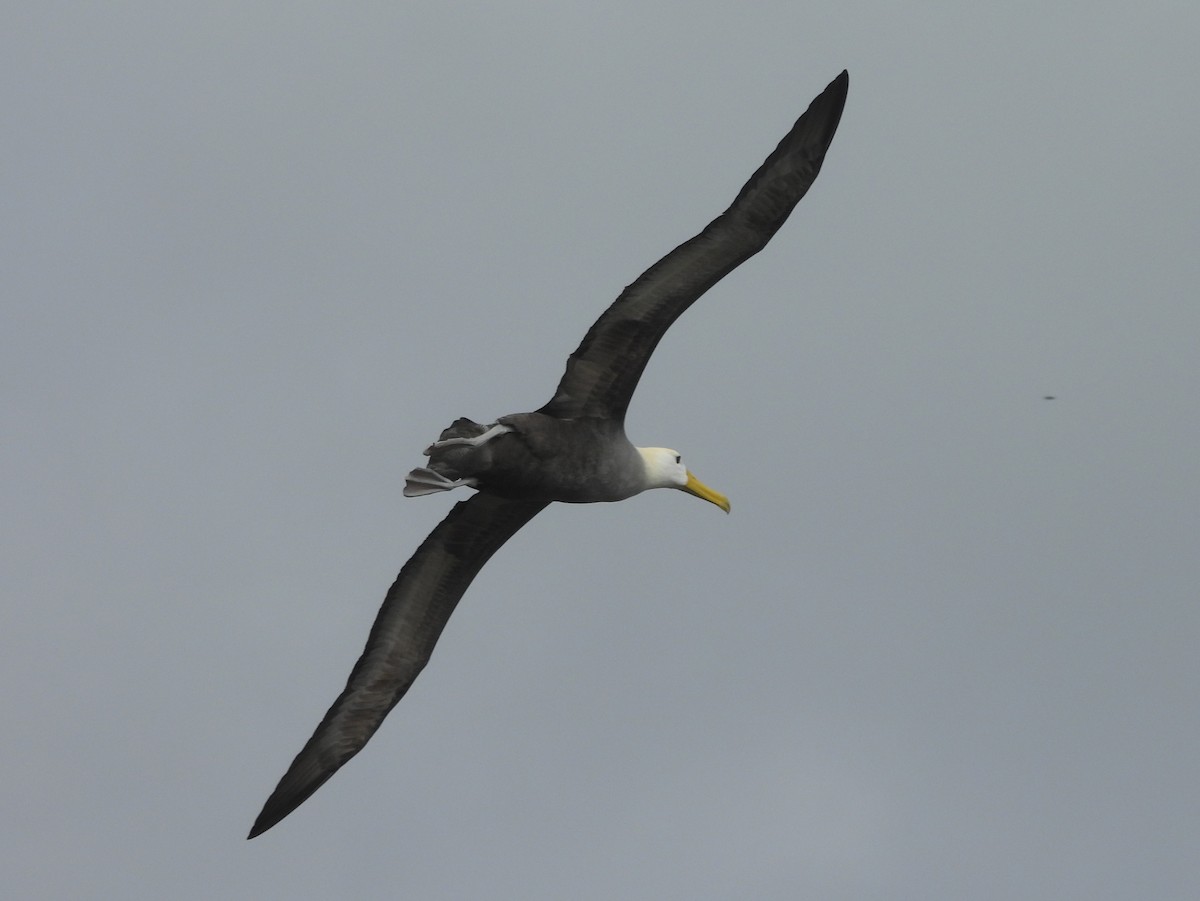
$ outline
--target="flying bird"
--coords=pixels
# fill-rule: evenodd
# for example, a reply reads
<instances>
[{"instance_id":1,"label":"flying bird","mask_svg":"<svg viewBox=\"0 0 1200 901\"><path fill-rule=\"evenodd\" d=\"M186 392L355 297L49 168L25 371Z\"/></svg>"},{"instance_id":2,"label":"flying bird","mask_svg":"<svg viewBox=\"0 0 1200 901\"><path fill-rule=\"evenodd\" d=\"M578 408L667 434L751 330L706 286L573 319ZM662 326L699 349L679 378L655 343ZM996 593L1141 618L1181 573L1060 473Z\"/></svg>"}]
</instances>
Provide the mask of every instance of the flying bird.
<instances>
[{"instance_id":1,"label":"flying bird","mask_svg":"<svg viewBox=\"0 0 1200 901\"><path fill-rule=\"evenodd\" d=\"M765 246L814 182L840 120L849 87L845 70L826 87L738 194L730 207L699 234L670 252L629 285L591 327L573 354L551 400L536 411L503 416L486 425L459 418L424 451L429 461L409 473L403 494L416 497L469 486L477 493L454 506L408 561L389 590L347 684L267 800L248 837L255 837L285 818L362 749L425 666L453 610L482 566L507 540L551 502L584 503L619 501L653 488L678 488L729 512L729 499L701 483L685 466L676 450L635 446L625 437L624 420L628 404L651 354L670 325L714 284Z\"/></svg>"}]
</instances>

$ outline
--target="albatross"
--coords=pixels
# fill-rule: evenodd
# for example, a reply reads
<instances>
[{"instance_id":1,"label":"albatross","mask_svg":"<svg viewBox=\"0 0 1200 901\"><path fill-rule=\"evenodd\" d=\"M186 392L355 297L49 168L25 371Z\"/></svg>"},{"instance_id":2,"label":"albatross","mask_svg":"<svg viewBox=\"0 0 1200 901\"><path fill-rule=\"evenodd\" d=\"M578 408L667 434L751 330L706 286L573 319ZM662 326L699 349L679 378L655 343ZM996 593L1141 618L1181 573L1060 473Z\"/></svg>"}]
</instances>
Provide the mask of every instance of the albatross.
<instances>
[{"instance_id":1,"label":"albatross","mask_svg":"<svg viewBox=\"0 0 1200 901\"><path fill-rule=\"evenodd\" d=\"M573 354L551 400L536 411L502 416L485 425L460 417L425 450L428 464L411 470L403 494L417 497L469 486L477 493L456 504L405 564L389 590L347 684L267 800L248 837L253 838L282 821L362 749L425 666L453 610L482 566L503 544L551 502L586 503L619 501L653 488L677 488L730 512L729 499L696 479L673 449L633 446L624 433L627 406L652 353L669 326L714 284L765 246L813 184L840 120L849 86L845 70L825 88L737 195L730 207L693 238L671 251L626 288L591 327Z\"/></svg>"}]
</instances>

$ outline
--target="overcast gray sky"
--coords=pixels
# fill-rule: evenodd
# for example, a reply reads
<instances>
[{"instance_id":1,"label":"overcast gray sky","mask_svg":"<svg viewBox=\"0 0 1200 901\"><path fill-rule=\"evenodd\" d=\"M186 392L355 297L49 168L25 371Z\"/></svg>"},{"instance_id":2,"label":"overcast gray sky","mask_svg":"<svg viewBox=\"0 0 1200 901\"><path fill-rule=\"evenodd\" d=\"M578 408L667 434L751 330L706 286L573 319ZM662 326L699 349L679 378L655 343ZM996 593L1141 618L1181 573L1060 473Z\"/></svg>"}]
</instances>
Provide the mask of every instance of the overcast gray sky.
<instances>
[{"instance_id":1,"label":"overcast gray sky","mask_svg":"<svg viewBox=\"0 0 1200 901\"><path fill-rule=\"evenodd\" d=\"M0 334L2 517L0 872L12 898L796 899L1192 899L1199 883L1200 476L1198 7L1183 3L640 3L28 4L8 10L0 36L3 322ZM363 753L280 826L249 844L243 838L263 801L344 683L388 584L454 498L402 499L403 476L437 432L460 414L483 420L544 403L583 332L626 283L720 212L809 102L844 66L852 75L846 112L818 183L768 249L725 280L671 330L644 377L628 420L634 442L678 447L704 480L733 498L732 516L671 491L608 506L551 508L510 543L469 590L425 673Z\"/></svg>"}]
</instances>

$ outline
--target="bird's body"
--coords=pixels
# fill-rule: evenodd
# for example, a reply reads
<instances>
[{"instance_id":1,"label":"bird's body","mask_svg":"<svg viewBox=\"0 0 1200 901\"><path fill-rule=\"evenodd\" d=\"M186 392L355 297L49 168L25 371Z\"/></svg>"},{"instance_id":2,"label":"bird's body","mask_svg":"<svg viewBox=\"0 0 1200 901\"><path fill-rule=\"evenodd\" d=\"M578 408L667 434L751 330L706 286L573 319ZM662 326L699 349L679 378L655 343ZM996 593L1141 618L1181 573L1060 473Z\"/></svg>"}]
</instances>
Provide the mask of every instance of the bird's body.
<instances>
[{"instance_id":1,"label":"bird's body","mask_svg":"<svg viewBox=\"0 0 1200 901\"><path fill-rule=\"evenodd\" d=\"M485 434L498 426L509 429L477 445L431 446L429 468L450 480L469 479L476 488L504 497L575 503L621 501L645 489L642 455L626 437L622 422L600 418L560 419L538 412L505 415L486 427L461 418L441 434L438 443L466 436ZM410 495L424 493L410 487L405 490ZM424 471L419 469L410 474L410 485L415 475Z\"/></svg>"},{"instance_id":2,"label":"bird's body","mask_svg":"<svg viewBox=\"0 0 1200 901\"><path fill-rule=\"evenodd\" d=\"M635 447L625 435L624 420L630 398L655 347L674 320L716 282L766 245L813 183L839 123L849 80L844 71L819 95L720 217L642 274L596 321L572 355L552 400L534 412L511 414L485 425L459 418L426 451L430 461L409 474L404 493L413 497L464 487L476 488L475 496L457 504L414 553L389 591L347 685L278 784L255 823L250 838L270 828L296 808L363 747L425 665L453 609L481 567L501 545L550 502L584 503L620 501L651 488L679 488L729 511L729 500L696 480L673 449Z\"/></svg>"}]
</instances>

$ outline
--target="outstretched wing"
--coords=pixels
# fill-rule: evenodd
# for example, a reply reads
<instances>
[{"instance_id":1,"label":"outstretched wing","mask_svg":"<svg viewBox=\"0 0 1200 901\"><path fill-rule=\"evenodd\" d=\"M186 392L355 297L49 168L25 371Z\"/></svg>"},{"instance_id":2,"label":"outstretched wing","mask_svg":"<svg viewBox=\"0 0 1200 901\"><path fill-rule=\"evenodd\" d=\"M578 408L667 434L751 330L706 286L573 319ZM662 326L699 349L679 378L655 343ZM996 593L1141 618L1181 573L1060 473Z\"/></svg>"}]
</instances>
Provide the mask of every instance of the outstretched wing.
<instances>
[{"instance_id":1,"label":"outstretched wing","mask_svg":"<svg viewBox=\"0 0 1200 901\"><path fill-rule=\"evenodd\" d=\"M248 837L253 838L279 822L301 804L366 744L391 709L404 695L425 665L453 610L476 574L497 549L543 508L547 503L504 499L480 492L468 500L457 504L404 565L380 609L363 652L350 675L345 688L267 800Z\"/></svg>"},{"instance_id":2,"label":"outstretched wing","mask_svg":"<svg viewBox=\"0 0 1200 901\"><path fill-rule=\"evenodd\" d=\"M649 358L667 329L688 307L719 280L765 246L814 182L838 125L847 94L848 72L842 71L812 103L777 148L747 182L729 208L698 235L672 251L635 280L597 320L570 359L553 399L539 411L560 418L591 416L621 420Z\"/></svg>"}]
</instances>

